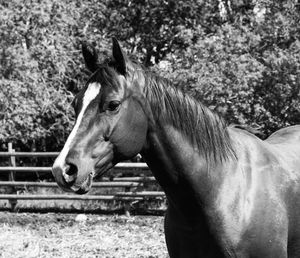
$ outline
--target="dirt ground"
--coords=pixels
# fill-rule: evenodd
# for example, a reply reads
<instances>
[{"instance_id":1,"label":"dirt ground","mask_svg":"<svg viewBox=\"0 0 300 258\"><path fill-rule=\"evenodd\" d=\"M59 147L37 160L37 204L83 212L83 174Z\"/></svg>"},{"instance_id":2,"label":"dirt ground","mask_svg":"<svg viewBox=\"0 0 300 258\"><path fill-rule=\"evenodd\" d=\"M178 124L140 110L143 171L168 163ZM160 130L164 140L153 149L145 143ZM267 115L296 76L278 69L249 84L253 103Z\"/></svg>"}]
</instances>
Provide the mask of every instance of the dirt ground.
<instances>
[{"instance_id":1,"label":"dirt ground","mask_svg":"<svg viewBox=\"0 0 300 258\"><path fill-rule=\"evenodd\" d=\"M56 257L63 258L87 258L91 257L108 258L152 258L156 257L160 258L164 258L168 257L164 238L163 223L163 217L147 216L112 216L96 215L86 214L86 220L80 221L75 220L81 217L76 214L61 214L49 213L45 214L27 213L18 213L0 212L0 258L24 258L43 257L52 258Z\"/></svg>"}]
</instances>

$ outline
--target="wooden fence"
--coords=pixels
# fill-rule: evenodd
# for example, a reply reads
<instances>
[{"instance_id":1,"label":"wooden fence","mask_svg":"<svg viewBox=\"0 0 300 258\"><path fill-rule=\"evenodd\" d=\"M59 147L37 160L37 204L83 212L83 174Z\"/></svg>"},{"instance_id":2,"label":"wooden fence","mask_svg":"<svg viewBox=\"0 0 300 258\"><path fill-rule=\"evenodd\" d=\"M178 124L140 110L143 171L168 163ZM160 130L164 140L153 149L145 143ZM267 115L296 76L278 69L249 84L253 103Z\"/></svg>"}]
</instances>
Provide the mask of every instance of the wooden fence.
<instances>
[{"instance_id":1,"label":"wooden fence","mask_svg":"<svg viewBox=\"0 0 300 258\"><path fill-rule=\"evenodd\" d=\"M93 183L92 188L98 188L123 189L123 191L116 191L111 194L91 195L93 194L79 195L67 193L55 194L19 194L13 190L17 187L41 187L56 188L58 187L55 182L33 181L16 181L16 173L28 173L33 172L37 173L42 172L47 173L51 173L51 167L37 167L17 166L16 158L25 157L37 158L40 157L55 157L60 153L56 152L15 152L15 151L10 143L8 146L8 152L0 152L0 158L8 159L8 166L4 166L0 167L0 173L8 173L8 181L0 181L0 187L8 187L11 189L10 193L0 194L0 199L9 200L12 209L15 208L18 200L101 200L105 201L114 200L124 201L124 203L131 201L139 201L147 199L165 199L165 195L161 190L149 191L145 189L145 185L150 184L157 184L153 176L141 176L139 175L145 172L150 172L146 164L141 162L137 163L128 162L124 163L118 163L113 170L118 171L118 175L107 178L104 177L101 181ZM126 171L126 176L122 176L122 171ZM128 176L128 171L132 175ZM114 171L110 174L114 175Z\"/></svg>"}]
</instances>

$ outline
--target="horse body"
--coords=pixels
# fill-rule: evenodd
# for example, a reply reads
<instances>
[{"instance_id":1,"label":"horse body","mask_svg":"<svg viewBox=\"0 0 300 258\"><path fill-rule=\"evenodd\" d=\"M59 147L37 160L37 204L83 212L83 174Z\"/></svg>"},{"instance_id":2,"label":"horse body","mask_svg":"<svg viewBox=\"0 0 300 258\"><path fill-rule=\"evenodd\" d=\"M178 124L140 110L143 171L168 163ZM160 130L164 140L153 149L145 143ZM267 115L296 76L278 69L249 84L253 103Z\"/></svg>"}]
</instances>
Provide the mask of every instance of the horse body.
<instances>
[{"instance_id":1,"label":"horse body","mask_svg":"<svg viewBox=\"0 0 300 258\"><path fill-rule=\"evenodd\" d=\"M169 203L165 220L165 231L167 247L171 258L218 257L296 257L300 249L300 227L299 223L300 205L299 193L300 163L300 126L295 126L280 130L264 141L245 131L234 127L227 127L222 119L200 103L159 78L144 72L142 68L129 61L115 40L113 48L114 62L100 68L95 64L89 62L97 60L93 55L94 51L88 51L84 56L87 63L94 73L83 91L76 97L77 121L64 148L54 164L53 173L59 185L66 190L84 193L90 189L92 178L95 174L102 174L121 160L130 158L140 152L166 194Z\"/></svg>"},{"instance_id":2,"label":"horse body","mask_svg":"<svg viewBox=\"0 0 300 258\"><path fill-rule=\"evenodd\" d=\"M230 138L234 146L236 156L219 165L215 164L207 170L206 161L183 136L176 129L166 126L164 130L160 130L161 135L149 136L148 142L152 142L152 147L142 152L149 166L168 197L169 206L165 222L166 240L171 257L287 257L288 252L287 248L296 251L290 251L289 257L296 256L300 246L298 219L300 203L300 184L300 161L299 157L300 149L300 126L280 130L265 141L240 129L229 128Z\"/></svg>"}]
</instances>

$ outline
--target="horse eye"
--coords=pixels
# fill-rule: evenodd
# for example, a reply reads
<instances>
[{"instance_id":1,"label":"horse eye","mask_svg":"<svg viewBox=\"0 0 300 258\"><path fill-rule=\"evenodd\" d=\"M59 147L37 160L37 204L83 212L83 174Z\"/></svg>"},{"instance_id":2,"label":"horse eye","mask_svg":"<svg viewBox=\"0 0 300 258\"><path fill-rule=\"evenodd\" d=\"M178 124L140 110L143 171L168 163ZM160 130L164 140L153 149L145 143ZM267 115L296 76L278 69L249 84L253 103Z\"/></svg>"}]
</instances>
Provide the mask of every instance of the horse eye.
<instances>
[{"instance_id":1,"label":"horse eye","mask_svg":"<svg viewBox=\"0 0 300 258\"><path fill-rule=\"evenodd\" d=\"M113 101L109 102L107 109L110 111L116 111L120 105L121 104L120 101Z\"/></svg>"}]
</instances>

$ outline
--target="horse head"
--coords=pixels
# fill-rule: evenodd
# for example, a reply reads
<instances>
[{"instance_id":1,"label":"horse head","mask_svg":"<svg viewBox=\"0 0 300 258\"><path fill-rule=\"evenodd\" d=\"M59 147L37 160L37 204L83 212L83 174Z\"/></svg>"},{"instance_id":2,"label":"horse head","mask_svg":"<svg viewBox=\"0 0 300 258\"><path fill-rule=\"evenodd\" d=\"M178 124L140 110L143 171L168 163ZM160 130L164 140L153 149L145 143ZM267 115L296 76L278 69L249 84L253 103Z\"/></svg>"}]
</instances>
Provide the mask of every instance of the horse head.
<instances>
[{"instance_id":1,"label":"horse head","mask_svg":"<svg viewBox=\"0 0 300 258\"><path fill-rule=\"evenodd\" d=\"M76 116L76 122L63 148L54 163L52 170L54 176L60 187L67 191L73 191L80 194L88 192L91 186L93 178L97 175L101 175L107 171L120 161L132 158L140 152L145 142L147 131L147 117L144 112L140 102L136 96L141 95L142 90L137 82L140 78L136 76L134 64L129 60L122 50L117 40L113 39L112 59L104 64L98 65L98 58L95 50L84 45L82 50L85 62L92 74L85 86L75 97L73 104Z\"/></svg>"}]
</instances>

